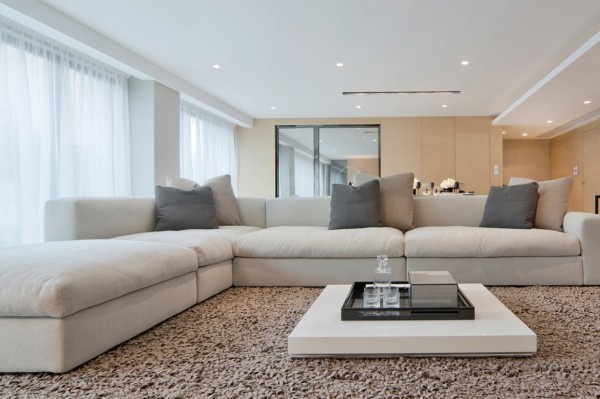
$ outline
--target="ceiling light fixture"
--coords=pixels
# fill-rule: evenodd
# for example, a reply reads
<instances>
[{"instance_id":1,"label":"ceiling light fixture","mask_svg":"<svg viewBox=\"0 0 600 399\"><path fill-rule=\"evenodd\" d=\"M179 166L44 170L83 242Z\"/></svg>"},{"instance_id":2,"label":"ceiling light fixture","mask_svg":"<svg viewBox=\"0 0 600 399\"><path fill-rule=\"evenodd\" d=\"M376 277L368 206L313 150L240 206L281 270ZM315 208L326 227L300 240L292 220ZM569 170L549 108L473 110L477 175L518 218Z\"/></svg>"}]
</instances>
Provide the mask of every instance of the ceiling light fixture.
<instances>
[{"instance_id":1,"label":"ceiling light fixture","mask_svg":"<svg viewBox=\"0 0 600 399\"><path fill-rule=\"evenodd\" d=\"M370 95L393 94L461 94L461 90L435 90L431 91L359 91L343 92L342 95Z\"/></svg>"},{"instance_id":2,"label":"ceiling light fixture","mask_svg":"<svg viewBox=\"0 0 600 399\"><path fill-rule=\"evenodd\" d=\"M356 105L357 110L358 109L361 109L363 107L360 105Z\"/></svg>"},{"instance_id":3,"label":"ceiling light fixture","mask_svg":"<svg viewBox=\"0 0 600 399\"><path fill-rule=\"evenodd\" d=\"M546 123L551 124L553 123L553 120L547 120Z\"/></svg>"},{"instance_id":4,"label":"ceiling light fixture","mask_svg":"<svg viewBox=\"0 0 600 399\"><path fill-rule=\"evenodd\" d=\"M218 64L214 64L210 66L214 69L219 69L222 67Z\"/></svg>"},{"instance_id":5,"label":"ceiling light fixture","mask_svg":"<svg viewBox=\"0 0 600 399\"><path fill-rule=\"evenodd\" d=\"M373 142L377 142L377 139L372 139Z\"/></svg>"},{"instance_id":6,"label":"ceiling light fixture","mask_svg":"<svg viewBox=\"0 0 600 399\"><path fill-rule=\"evenodd\" d=\"M343 67L345 65L343 63L339 62L335 64L337 65L335 66L339 67Z\"/></svg>"},{"instance_id":7,"label":"ceiling light fixture","mask_svg":"<svg viewBox=\"0 0 600 399\"><path fill-rule=\"evenodd\" d=\"M524 137L528 136L528 133L524 132L525 133L522 133L523 138Z\"/></svg>"},{"instance_id":8,"label":"ceiling light fixture","mask_svg":"<svg viewBox=\"0 0 600 399\"><path fill-rule=\"evenodd\" d=\"M447 104L443 104L442 106L443 108L447 108L449 106Z\"/></svg>"},{"instance_id":9,"label":"ceiling light fixture","mask_svg":"<svg viewBox=\"0 0 600 399\"><path fill-rule=\"evenodd\" d=\"M504 131L500 132L504 135L506 134L506 131Z\"/></svg>"},{"instance_id":10,"label":"ceiling light fixture","mask_svg":"<svg viewBox=\"0 0 600 399\"><path fill-rule=\"evenodd\" d=\"M467 60L463 60L461 63L461 65L465 66L469 65L469 61Z\"/></svg>"},{"instance_id":11,"label":"ceiling light fixture","mask_svg":"<svg viewBox=\"0 0 600 399\"><path fill-rule=\"evenodd\" d=\"M583 102L585 105L586 103L586 105L591 103L591 100L587 100Z\"/></svg>"},{"instance_id":12,"label":"ceiling light fixture","mask_svg":"<svg viewBox=\"0 0 600 399\"><path fill-rule=\"evenodd\" d=\"M271 106L271 108L270 106L271 110L275 110L276 108L276 106Z\"/></svg>"}]
</instances>

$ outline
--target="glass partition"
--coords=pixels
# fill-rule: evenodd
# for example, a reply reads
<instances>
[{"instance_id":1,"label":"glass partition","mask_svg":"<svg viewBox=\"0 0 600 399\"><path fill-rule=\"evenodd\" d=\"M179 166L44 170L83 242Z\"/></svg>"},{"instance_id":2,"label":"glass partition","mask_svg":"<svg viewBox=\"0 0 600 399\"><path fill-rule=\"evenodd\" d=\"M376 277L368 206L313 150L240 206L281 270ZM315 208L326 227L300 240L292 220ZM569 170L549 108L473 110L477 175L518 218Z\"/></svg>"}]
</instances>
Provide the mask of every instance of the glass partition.
<instances>
[{"instance_id":1,"label":"glass partition","mask_svg":"<svg viewBox=\"0 0 600 399\"><path fill-rule=\"evenodd\" d=\"M380 171L380 130L379 125L359 125L355 126L276 126L276 160L277 164L276 173L276 192L278 197L307 196L330 196L332 184L352 184L354 175L359 172L378 176Z\"/></svg>"}]
</instances>

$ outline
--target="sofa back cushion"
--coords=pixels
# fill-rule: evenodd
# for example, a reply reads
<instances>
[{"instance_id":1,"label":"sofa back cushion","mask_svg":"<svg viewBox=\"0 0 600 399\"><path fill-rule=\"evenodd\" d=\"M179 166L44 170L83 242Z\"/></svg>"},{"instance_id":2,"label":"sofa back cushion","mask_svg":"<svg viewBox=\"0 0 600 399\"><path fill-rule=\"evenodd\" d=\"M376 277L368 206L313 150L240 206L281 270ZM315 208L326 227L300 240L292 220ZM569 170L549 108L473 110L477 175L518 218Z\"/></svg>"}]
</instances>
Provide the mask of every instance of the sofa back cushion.
<instances>
[{"instance_id":1,"label":"sofa back cushion","mask_svg":"<svg viewBox=\"0 0 600 399\"><path fill-rule=\"evenodd\" d=\"M237 200L240 219L243 226L253 226L261 228L266 228L266 205L267 199L254 197L238 197Z\"/></svg>"},{"instance_id":2,"label":"sofa back cushion","mask_svg":"<svg viewBox=\"0 0 600 399\"><path fill-rule=\"evenodd\" d=\"M266 200L266 227L285 226L321 226L328 227L330 215L330 196L325 196L321 197L297 197L277 198Z\"/></svg>"},{"instance_id":3,"label":"sofa back cushion","mask_svg":"<svg viewBox=\"0 0 600 399\"><path fill-rule=\"evenodd\" d=\"M487 198L485 195L441 195L418 196L414 198L414 211L413 224L415 227L436 226L479 226L482 219Z\"/></svg>"}]
</instances>

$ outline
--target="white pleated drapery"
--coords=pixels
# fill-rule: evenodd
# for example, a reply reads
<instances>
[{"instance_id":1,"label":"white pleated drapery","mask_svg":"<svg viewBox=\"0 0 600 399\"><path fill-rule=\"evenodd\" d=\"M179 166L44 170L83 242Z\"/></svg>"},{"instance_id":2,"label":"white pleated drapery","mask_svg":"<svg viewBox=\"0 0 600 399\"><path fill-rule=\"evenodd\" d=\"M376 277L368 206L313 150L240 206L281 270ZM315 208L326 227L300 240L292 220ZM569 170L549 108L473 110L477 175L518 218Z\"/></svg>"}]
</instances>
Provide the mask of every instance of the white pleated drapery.
<instances>
[{"instance_id":1,"label":"white pleated drapery","mask_svg":"<svg viewBox=\"0 0 600 399\"><path fill-rule=\"evenodd\" d=\"M207 179L221 175L230 174L233 188L237 193L237 166L235 136L235 124L204 111L189 102L181 100L180 113L180 170L181 176L201 183Z\"/></svg>"},{"instance_id":2,"label":"white pleated drapery","mask_svg":"<svg viewBox=\"0 0 600 399\"><path fill-rule=\"evenodd\" d=\"M10 20L0 16L0 186L3 192L0 196L0 247L42 241L44 203L49 199L70 196L130 195L128 96L126 75Z\"/></svg>"}]
</instances>

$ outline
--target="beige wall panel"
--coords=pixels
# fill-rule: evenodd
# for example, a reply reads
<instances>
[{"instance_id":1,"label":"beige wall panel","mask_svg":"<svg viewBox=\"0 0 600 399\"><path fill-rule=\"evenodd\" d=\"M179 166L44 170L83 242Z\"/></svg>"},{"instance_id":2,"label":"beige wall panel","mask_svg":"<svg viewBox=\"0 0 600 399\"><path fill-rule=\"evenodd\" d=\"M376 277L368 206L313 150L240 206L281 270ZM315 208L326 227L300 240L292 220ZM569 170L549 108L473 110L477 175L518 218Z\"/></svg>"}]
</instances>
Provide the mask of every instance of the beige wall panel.
<instances>
[{"instance_id":1,"label":"beige wall panel","mask_svg":"<svg viewBox=\"0 0 600 399\"><path fill-rule=\"evenodd\" d=\"M455 124L457 134L458 133L488 133L490 129L490 118L486 116L480 117L456 117Z\"/></svg>"},{"instance_id":2,"label":"beige wall panel","mask_svg":"<svg viewBox=\"0 0 600 399\"><path fill-rule=\"evenodd\" d=\"M551 140L551 172L550 174L552 179L568 176L572 176L574 181L573 190L570 197L569 206L570 211L583 211L582 194L582 174L583 170L582 163L582 129L579 128ZM574 166L579 166L581 173L577 176L573 176L573 169Z\"/></svg>"},{"instance_id":3,"label":"beige wall panel","mask_svg":"<svg viewBox=\"0 0 600 399\"><path fill-rule=\"evenodd\" d=\"M538 181L550 179L550 144L549 140L504 140L504 174L503 176L504 184L508 184L510 177L523 177L533 179Z\"/></svg>"},{"instance_id":4,"label":"beige wall panel","mask_svg":"<svg viewBox=\"0 0 600 399\"><path fill-rule=\"evenodd\" d=\"M596 127L589 130L584 131L582 137L582 167L581 171L582 175L582 191L583 211L592 213L595 212L595 195L600 195L600 127Z\"/></svg>"},{"instance_id":5,"label":"beige wall panel","mask_svg":"<svg viewBox=\"0 0 600 399\"><path fill-rule=\"evenodd\" d=\"M399 173L412 172L421 181L421 118L383 118L381 122L381 176L387 176Z\"/></svg>"},{"instance_id":6,"label":"beige wall panel","mask_svg":"<svg viewBox=\"0 0 600 399\"><path fill-rule=\"evenodd\" d=\"M501 186L503 183L504 166L503 155L503 138L502 131L504 130L502 126L495 126L491 125L491 117L490 120L490 161L489 166L490 186ZM494 165L498 165L498 174L494 175Z\"/></svg>"},{"instance_id":7,"label":"beige wall panel","mask_svg":"<svg viewBox=\"0 0 600 399\"><path fill-rule=\"evenodd\" d=\"M456 175L455 179L460 183L460 189L467 191L473 191L477 194L488 194L490 185L489 170L489 134L486 132L472 133L456 132Z\"/></svg>"},{"instance_id":8,"label":"beige wall panel","mask_svg":"<svg viewBox=\"0 0 600 399\"><path fill-rule=\"evenodd\" d=\"M422 183L432 182L438 186L445 178L456 178L456 138L454 122L455 118L439 117L441 118L422 118L422 143L421 152L422 156L421 165L422 175L420 179Z\"/></svg>"},{"instance_id":9,"label":"beige wall panel","mask_svg":"<svg viewBox=\"0 0 600 399\"><path fill-rule=\"evenodd\" d=\"M247 197L273 198L275 195L275 120L271 119L255 119L253 128L236 127L236 135L238 155L238 196Z\"/></svg>"}]
</instances>

